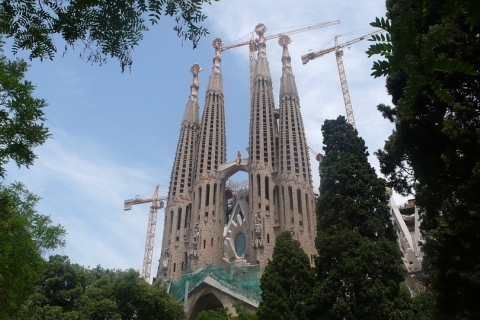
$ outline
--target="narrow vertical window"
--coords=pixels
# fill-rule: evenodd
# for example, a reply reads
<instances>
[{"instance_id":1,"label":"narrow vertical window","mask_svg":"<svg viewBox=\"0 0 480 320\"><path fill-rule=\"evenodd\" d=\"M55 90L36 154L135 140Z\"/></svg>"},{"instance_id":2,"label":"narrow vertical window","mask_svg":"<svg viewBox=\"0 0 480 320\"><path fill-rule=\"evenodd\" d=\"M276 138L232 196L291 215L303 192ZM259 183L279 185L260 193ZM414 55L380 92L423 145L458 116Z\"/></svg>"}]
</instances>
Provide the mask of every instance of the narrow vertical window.
<instances>
[{"instance_id":1,"label":"narrow vertical window","mask_svg":"<svg viewBox=\"0 0 480 320\"><path fill-rule=\"evenodd\" d=\"M198 202L198 209L202 208L201 207L202 197L202 189L203 188L199 187L199 191Z\"/></svg>"},{"instance_id":2,"label":"narrow vertical window","mask_svg":"<svg viewBox=\"0 0 480 320\"><path fill-rule=\"evenodd\" d=\"M177 225L177 230L180 230L181 223L182 213L182 208L180 208L182 207L178 208Z\"/></svg>"},{"instance_id":3,"label":"narrow vertical window","mask_svg":"<svg viewBox=\"0 0 480 320\"><path fill-rule=\"evenodd\" d=\"M288 190L289 200L290 210L294 211L293 210L293 193L291 185L290 187L289 185Z\"/></svg>"},{"instance_id":4,"label":"narrow vertical window","mask_svg":"<svg viewBox=\"0 0 480 320\"><path fill-rule=\"evenodd\" d=\"M268 201L269 199L269 177L266 176L265 179L265 197Z\"/></svg>"},{"instance_id":5,"label":"narrow vertical window","mask_svg":"<svg viewBox=\"0 0 480 320\"><path fill-rule=\"evenodd\" d=\"M210 190L210 184L207 184L206 189L206 206L209 206Z\"/></svg>"},{"instance_id":6,"label":"narrow vertical window","mask_svg":"<svg viewBox=\"0 0 480 320\"><path fill-rule=\"evenodd\" d=\"M215 182L214 186L213 195L213 205L215 205L216 201L217 188L217 184Z\"/></svg>"},{"instance_id":7,"label":"narrow vertical window","mask_svg":"<svg viewBox=\"0 0 480 320\"><path fill-rule=\"evenodd\" d=\"M299 214L300 214L304 213L302 211L302 203L301 190L299 189L297 189L297 194L298 210Z\"/></svg>"},{"instance_id":8,"label":"narrow vertical window","mask_svg":"<svg viewBox=\"0 0 480 320\"><path fill-rule=\"evenodd\" d=\"M261 181L260 176L261 175L257 174L257 184L258 196L261 196Z\"/></svg>"},{"instance_id":9,"label":"narrow vertical window","mask_svg":"<svg viewBox=\"0 0 480 320\"><path fill-rule=\"evenodd\" d=\"M191 204L188 204L186 207L186 211L184 224L184 228L185 228L189 227L191 216Z\"/></svg>"}]
</instances>

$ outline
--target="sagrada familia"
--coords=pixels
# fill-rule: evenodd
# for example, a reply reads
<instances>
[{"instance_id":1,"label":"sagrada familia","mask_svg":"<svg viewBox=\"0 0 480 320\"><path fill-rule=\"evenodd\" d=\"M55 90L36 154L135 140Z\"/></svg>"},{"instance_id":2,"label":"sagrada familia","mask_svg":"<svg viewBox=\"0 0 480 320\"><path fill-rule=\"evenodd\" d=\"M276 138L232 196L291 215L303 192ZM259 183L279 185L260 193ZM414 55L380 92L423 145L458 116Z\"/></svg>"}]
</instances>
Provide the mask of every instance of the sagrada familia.
<instances>
[{"instance_id":1,"label":"sagrada familia","mask_svg":"<svg viewBox=\"0 0 480 320\"><path fill-rule=\"evenodd\" d=\"M272 255L276 237L284 230L290 230L312 260L316 252L314 241L316 233L315 198L313 190L310 162L297 89L291 66L291 58L288 50L289 36L282 36L278 42L283 48L282 62L283 66L279 99L280 105L276 109L264 35L266 28L262 23L256 27L258 50L251 91L250 119L248 157L242 158L239 151L237 158L228 162L226 156L226 137L224 95L221 68L222 55L221 50L222 41L217 38L213 43L215 54L207 88L203 114L200 120L198 97L199 85L198 74L201 69L198 64L192 65L193 82L181 124L180 134L173 166L165 214L163 239L157 279L168 277L173 280L180 280L187 266L192 270L207 265L215 265L239 262L264 268ZM239 170L248 173L249 180L248 189L241 190L234 195L226 188L226 181Z\"/></svg>"},{"instance_id":2,"label":"sagrada familia","mask_svg":"<svg viewBox=\"0 0 480 320\"><path fill-rule=\"evenodd\" d=\"M277 109L274 100L271 75L266 52L265 34L266 27L260 23L255 30L258 36L257 47L257 56L252 76L248 154L243 158L239 151L236 159L227 162L224 96L221 68L222 55L221 51L222 41L217 38L213 43L215 50L212 69L207 88L203 113L200 119L198 98L200 65L196 64L192 66L193 81L183 117L171 177L165 214L161 253L156 279L161 279L169 284L169 290L179 301L183 301L188 319L195 319L200 311L222 307L231 308L235 302L242 301L249 310L254 311L259 304L259 279L263 269L271 259L276 238L281 232L288 230L300 243L313 265L313 257L317 253L314 243L316 232L315 198L313 187L308 147L300 107L300 101L292 69L288 47L290 40L288 36L280 36L279 43L283 49L282 62L282 74ZM249 187L234 193L227 186L228 179L239 171L247 172ZM400 212L392 212L392 217L401 224L406 238L417 226L411 228L406 225ZM407 267L418 267L419 263L412 265L415 255L407 247L410 242L404 240L404 246L411 256L404 261Z\"/></svg>"}]
</instances>

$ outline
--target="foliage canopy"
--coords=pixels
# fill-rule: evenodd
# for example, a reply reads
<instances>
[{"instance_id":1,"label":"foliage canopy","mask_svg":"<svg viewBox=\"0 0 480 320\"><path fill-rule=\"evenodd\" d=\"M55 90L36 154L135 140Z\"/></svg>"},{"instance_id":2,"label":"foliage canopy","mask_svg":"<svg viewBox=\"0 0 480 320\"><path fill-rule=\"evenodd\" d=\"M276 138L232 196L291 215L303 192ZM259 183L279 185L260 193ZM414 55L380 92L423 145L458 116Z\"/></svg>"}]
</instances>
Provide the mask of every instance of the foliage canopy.
<instances>
[{"instance_id":1,"label":"foliage canopy","mask_svg":"<svg viewBox=\"0 0 480 320\"><path fill-rule=\"evenodd\" d=\"M0 33L14 39L13 52L20 50L30 50L30 58L51 59L56 55L58 49L55 44L54 36L59 35L66 41L65 52L68 48L80 43L83 48L83 56L93 63L104 63L108 56L119 59L122 70L132 65L132 51L143 37L143 33L148 30L146 19L153 25L158 23L162 16L168 16L175 17L176 24L174 30L181 39L192 41L194 49L200 38L208 33L206 29L199 25L207 18L202 12L202 5L211 3L211 0L134 0L130 1L118 0L41 0L37 1L21 0L1 0L0 5Z\"/></svg>"},{"instance_id":2,"label":"foliage canopy","mask_svg":"<svg viewBox=\"0 0 480 320\"><path fill-rule=\"evenodd\" d=\"M387 89L392 98L393 108L382 104L378 107L385 117L395 124L395 130L386 142L384 149L376 152L381 164L381 171L389 178L389 184L402 194L415 193L416 203L421 209L423 235L426 242L423 248L425 255L422 267L426 275L425 280L434 297L437 318L480 318L480 306L474 297L480 289L480 258L479 251L480 199L478 195L480 184L480 84L478 76L480 72L480 2L463 0L422 1L402 0L387 1L387 15L371 24L385 30L388 34L374 37L375 42L367 53L371 55L382 55L385 60L375 62L373 68L375 76L386 76Z\"/></svg>"},{"instance_id":3,"label":"foliage canopy","mask_svg":"<svg viewBox=\"0 0 480 320\"><path fill-rule=\"evenodd\" d=\"M230 313L229 313L227 308L221 308L214 310L205 310L200 312L196 320L256 320L257 318L255 314L252 314L247 311L242 303L243 302L238 302L233 305L238 316L234 316Z\"/></svg>"},{"instance_id":4,"label":"foliage canopy","mask_svg":"<svg viewBox=\"0 0 480 320\"><path fill-rule=\"evenodd\" d=\"M19 167L23 165L27 167L33 164L36 157L33 151L34 148L44 143L49 136L48 129L44 125L44 117L43 108L47 106L46 100L34 98L32 95L35 88L30 81L23 80L27 71L27 64L24 60L18 59L13 61L8 59L0 53L0 179L6 175L4 165L13 159Z\"/></svg>"},{"instance_id":5,"label":"foliage canopy","mask_svg":"<svg viewBox=\"0 0 480 320\"><path fill-rule=\"evenodd\" d=\"M33 291L36 282L43 265L43 255L54 249L65 245L64 237L65 231L61 225L53 226L50 217L39 214L34 210L40 198L27 191L21 183L15 183L9 186L0 186L0 308L0 319L14 318Z\"/></svg>"},{"instance_id":6,"label":"foliage canopy","mask_svg":"<svg viewBox=\"0 0 480 320\"><path fill-rule=\"evenodd\" d=\"M132 319L136 318L149 320L160 319L185 319L182 305L166 292L166 288L158 285L150 285L143 280L137 271L130 269L125 271L104 269L99 266L93 269L85 268L77 264L72 264L67 256L54 255L50 257L35 288L35 292L28 307L28 314L31 319L45 319L51 317L58 319Z\"/></svg>"}]
</instances>

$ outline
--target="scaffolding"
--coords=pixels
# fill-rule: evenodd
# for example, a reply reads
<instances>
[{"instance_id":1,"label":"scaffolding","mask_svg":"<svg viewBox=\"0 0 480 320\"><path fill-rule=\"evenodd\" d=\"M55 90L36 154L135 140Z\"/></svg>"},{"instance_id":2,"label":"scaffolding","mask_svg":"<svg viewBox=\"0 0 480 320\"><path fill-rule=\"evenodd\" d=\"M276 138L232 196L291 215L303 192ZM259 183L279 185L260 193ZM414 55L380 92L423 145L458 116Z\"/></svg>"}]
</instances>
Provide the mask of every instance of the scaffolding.
<instances>
[{"instance_id":1,"label":"scaffolding","mask_svg":"<svg viewBox=\"0 0 480 320\"><path fill-rule=\"evenodd\" d=\"M178 281L172 281L170 287L170 292L177 301L182 301L185 296L186 281L189 281L188 290L190 292L194 290L209 276L220 283L223 286L251 300L261 302L261 298L260 279L263 271L257 266L252 266L247 264L243 261L238 261L227 264L217 265L205 265L193 271L188 264L184 269L182 278Z\"/></svg>"}]
</instances>

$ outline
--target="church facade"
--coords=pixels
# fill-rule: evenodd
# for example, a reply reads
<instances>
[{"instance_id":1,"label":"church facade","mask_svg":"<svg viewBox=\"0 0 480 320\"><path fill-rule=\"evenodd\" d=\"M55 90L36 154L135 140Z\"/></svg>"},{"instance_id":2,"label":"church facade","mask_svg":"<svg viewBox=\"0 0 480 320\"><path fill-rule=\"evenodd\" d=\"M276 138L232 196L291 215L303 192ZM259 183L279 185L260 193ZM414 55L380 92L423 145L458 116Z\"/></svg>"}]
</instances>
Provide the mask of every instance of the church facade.
<instances>
[{"instance_id":1,"label":"church facade","mask_svg":"<svg viewBox=\"0 0 480 320\"><path fill-rule=\"evenodd\" d=\"M313 262L313 257L316 253L314 242L316 231L315 198L312 181L310 162L297 89L292 69L288 46L291 39L283 35L278 41L283 50L282 61L282 74L277 108L275 102L264 34L267 28L260 23L255 30L258 36L256 60L251 91L248 155L244 157L238 152L237 158L228 161L226 154L226 133L223 82L221 70L222 55L221 50L222 41L216 38L213 43L215 50L212 69L206 91L205 102L201 119L198 99L199 83L198 77L201 67L197 64L192 66L193 81L183 117L171 177L165 214L164 229L157 279L168 278L174 281L179 280L186 270L195 270L207 265L239 264L264 268L272 256L276 236L288 229L300 243ZM227 182L230 177L240 171L246 172L248 176L248 187L234 192L228 188Z\"/></svg>"}]
</instances>

